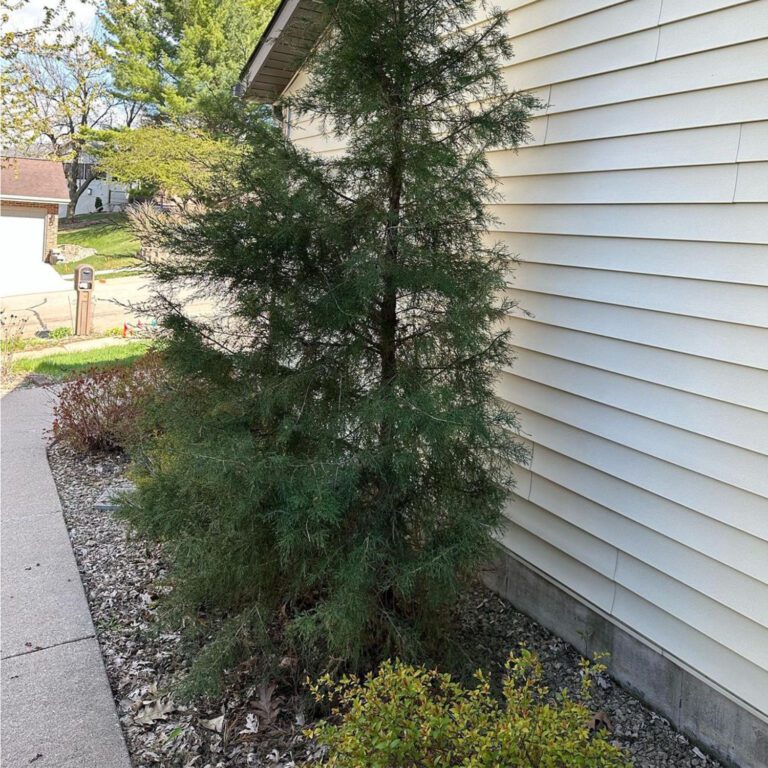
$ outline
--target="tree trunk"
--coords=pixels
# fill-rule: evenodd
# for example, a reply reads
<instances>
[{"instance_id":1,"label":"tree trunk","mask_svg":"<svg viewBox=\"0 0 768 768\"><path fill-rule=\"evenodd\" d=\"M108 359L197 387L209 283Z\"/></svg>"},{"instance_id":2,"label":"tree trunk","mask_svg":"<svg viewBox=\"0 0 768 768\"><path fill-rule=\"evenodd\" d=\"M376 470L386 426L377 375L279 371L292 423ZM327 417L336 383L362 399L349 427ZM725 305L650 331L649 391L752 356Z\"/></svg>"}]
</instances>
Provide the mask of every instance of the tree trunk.
<instances>
[{"instance_id":1,"label":"tree trunk","mask_svg":"<svg viewBox=\"0 0 768 768\"><path fill-rule=\"evenodd\" d=\"M78 191L77 179L79 164L79 155L70 165L67 175L67 183L69 195L69 202L67 205L67 219L71 224L74 220L77 203L83 190Z\"/></svg>"},{"instance_id":2,"label":"tree trunk","mask_svg":"<svg viewBox=\"0 0 768 768\"><path fill-rule=\"evenodd\" d=\"M381 381L382 388L387 388L393 383L397 373L396 337L397 331L397 292L393 272L399 260L399 232L400 204L402 192L402 171L394 162L389 171L389 205L385 252L382 265L383 281L380 327Z\"/></svg>"},{"instance_id":3,"label":"tree trunk","mask_svg":"<svg viewBox=\"0 0 768 768\"><path fill-rule=\"evenodd\" d=\"M399 261L399 246L401 207L404 174L402 97L397 83L387 80L383 85L385 89L390 90L390 102L392 106L392 152L387 174L388 190L387 223L384 254L381 262L383 286L380 313L380 354L381 358L380 385L384 392L392 387L397 376L397 328L398 324L397 303L397 289L394 273ZM386 444L392 438L392 426L386 414L380 426L380 437L382 444ZM398 22L403 14L402 1L398 6Z\"/></svg>"}]
</instances>

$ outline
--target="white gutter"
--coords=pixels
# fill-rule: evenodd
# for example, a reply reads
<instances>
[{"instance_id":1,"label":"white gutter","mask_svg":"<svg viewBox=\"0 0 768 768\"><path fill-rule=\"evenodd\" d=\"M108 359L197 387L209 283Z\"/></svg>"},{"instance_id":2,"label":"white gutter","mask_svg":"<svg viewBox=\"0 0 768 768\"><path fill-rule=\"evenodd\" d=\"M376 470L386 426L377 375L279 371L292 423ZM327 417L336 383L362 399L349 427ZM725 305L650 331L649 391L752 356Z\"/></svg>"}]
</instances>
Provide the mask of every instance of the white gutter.
<instances>
[{"instance_id":1,"label":"white gutter","mask_svg":"<svg viewBox=\"0 0 768 768\"><path fill-rule=\"evenodd\" d=\"M5 201L14 202L18 201L23 202L45 203L56 204L69 204L70 202L69 198L46 198L30 196L16 195L0 194L0 201Z\"/></svg>"}]
</instances>

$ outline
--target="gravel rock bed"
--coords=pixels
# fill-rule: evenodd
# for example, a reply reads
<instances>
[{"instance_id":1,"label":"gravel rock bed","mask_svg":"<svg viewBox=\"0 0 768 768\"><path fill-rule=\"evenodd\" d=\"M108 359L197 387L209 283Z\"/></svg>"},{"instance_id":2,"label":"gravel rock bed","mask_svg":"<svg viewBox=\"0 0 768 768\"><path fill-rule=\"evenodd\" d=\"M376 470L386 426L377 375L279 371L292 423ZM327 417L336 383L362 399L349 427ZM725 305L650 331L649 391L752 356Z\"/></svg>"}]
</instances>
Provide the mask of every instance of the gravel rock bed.
<instances>
[{"instance_id":1,"label":"gravel rock bed","mask_svg":"<svg viewBox=\"0 0 768 768\"><path fill-rule=\"evenodd\" d=\"M59 444L49 448L49 457L124 732L135 768L237 768L244 766L290 768L304 761L317 761L322 757L302 735L305 719L296 701L282 699L274 691L249 685L246 676L233 684L218 701L185 707L172 701L173 682L187 669L180 636L163 628L157 617L157 602L166 589L166 568L160 548L140 537L108 511L96 511L94 504L124 473L126 460L119 456L79 457ZM458 611L460 640L472 659L489 671L500 669L511 650L523 643L539 655L550 690L579 690L579 653L481 585L465 596ZM606 676L598 678L593 707L608 714L614 742L629 752L637 768L715 768L720 765Z\"/></svg>"},{"instance_id":2,"label":"gravel rock bed","mask_svg":"<svg viewBox=\"0 0 768 768\"><path fill-rule=\"evenodd\" d=\"M232 686L219 701L189 707L175 703L171 692L175 682L187 667L179 634L165 629L157 614L158 599L166 590L166 571L161 548L134 533L128 525L107 511L95 510L95 502L122 477L126 464L120 455L80 457L58 443L49 448L49 461L57 487L121 723L134 768L230 768L251 767L291 768L300 761L318 760L320 756L302 734L304 720L299 711L271 691L244 684Z\"/></svg>"},{"instance_id":3,"label":"gravel rock bed","mask_svg":"<svg viewBox=\"0 0 768 768\"><path fill-rule=\"evenodd\" d=\"M580 654L571 646L525 615L517 611L506 601L482 586L468 596L468 611L461 615L460 632L474 658L486 659L482 667L501 669L510 651L521 644L536 652L542 664L545 681L551 692L566 688L572 692L579 691L581 683L579 668ZM635 768L719 768L721 764L704 753L684 736L676 731L667 720L649 709L605 674L597 676L591 704L595 712L606 712L610 720L611 740L631 756Z\"/></svg>"}]
</instances>

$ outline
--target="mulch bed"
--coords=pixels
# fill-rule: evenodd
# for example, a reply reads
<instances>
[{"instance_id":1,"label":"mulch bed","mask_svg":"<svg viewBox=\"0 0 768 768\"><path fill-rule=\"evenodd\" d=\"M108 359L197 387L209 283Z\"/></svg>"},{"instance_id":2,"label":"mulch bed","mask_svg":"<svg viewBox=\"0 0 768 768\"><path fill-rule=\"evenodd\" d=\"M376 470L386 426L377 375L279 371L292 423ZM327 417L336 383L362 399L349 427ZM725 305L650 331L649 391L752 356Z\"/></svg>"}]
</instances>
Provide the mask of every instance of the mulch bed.
<instances>
[{"instance_id":1,"label":"mulch bed","mask_svg":"<svg viewBox=\"0 0 768 768\"><path fill-rule=\"evenodd\" d=\"M125 458L116 455L80 457L59 444L49 448L49 460L57 486L121 722L135 768L238 768L242 766L285 768L322 760L322 754L302 735L307 720L302 697L288 695L250 683L247 674L234 675L234 681L219 699L186 706L173 700L174 684L188 667L180 634L163 625L157 615L158 601L169 588L162 549L141 537L109 512L95 510L94 503L125 472ZM488 671L500 670L510 651L522 643L539 655L550 690L580 689L579 653L486 588L477 585L464 599L458 610L460 640L470 656ZM629 752L637 768L713 768L719 765L608 677L600 675L594 697L594 708L607 714L614 742Z\"/></svg>"}]
</instances>

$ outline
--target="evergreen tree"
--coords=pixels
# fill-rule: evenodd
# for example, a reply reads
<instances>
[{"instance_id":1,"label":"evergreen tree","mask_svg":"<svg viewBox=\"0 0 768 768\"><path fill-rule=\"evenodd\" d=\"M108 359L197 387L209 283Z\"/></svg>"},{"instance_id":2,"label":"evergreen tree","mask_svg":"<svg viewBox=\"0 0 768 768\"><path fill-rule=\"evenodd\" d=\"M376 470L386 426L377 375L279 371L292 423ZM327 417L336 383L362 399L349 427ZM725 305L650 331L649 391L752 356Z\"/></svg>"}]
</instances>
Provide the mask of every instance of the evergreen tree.
<instances>
[{"instance_id":1,"label":"evergreen tree","mask_svg":"<svg viewBox=\"0 0 768 768\"><path fill-rule=\"evenodd\" d=\"M175 547L176 599L189 614L200 609L229 619L228 628L204 653L204 662L235 658L255 628L297 651L304 666L362 668L386 656L435 658L456 595L491 553L504 501L513 484L511 464L523 457L514 415L493 395L498 368L511 363L504 296L510 259L503 247L486 243L493 181L485 154L493 146L516 146L525 140L533 97L507 91L498 64L512 55L500 11L475 25L476 2L460 0L326 0L330 29L308 64L311 77L306 89L283 103L282 113L310 114L349 139L345 154L329 160L309 156L286 141L279 129L245 110L239 125L241 159L208 185L198 214L157 227L158 240L172 256L154 264L171 339L167 355L182 377L164 409L165 432L150 449L139 479L139 494L127 514ZM171 294L176 285L219 296L223 317L204 323L185 317Z\"/></svg>"},{"instance_id":2,"label":"evergreen tree","mask_svg":"<svg viewBox=\"0 0 768 768\"><path fill-rule=\"evenodd\" d=\"M243 66L270 17L277 0L196 0L189 2L174 0L97 0L98 16L105 32L105 43L110 53L110 70L115 92L142 107L142 125L130 129L102 131L92 134L100 169L115 178L149 192L158 191L183 203L188 196L189 178L201 183L208 177L205 168L216 153L222 161L235 149L226 131L226 112Z\"/></svg>"},{"instance_id":3,"label":"evergreen tree","mask_svg":"<svg viewBox=\"0 0 768 768\"><path fill-rule=\"evenodd\" d=\"M143 104L147 114L162 120L199 122L208 118L215 121L219 104L228 98L232 88L238 81L239 73L276 5L276 0L196 0L189 2L174 0L98 0L98 16L105 30L112 55L112 73L116 88L125 98Z\"/></svg>"}]
</instances>

